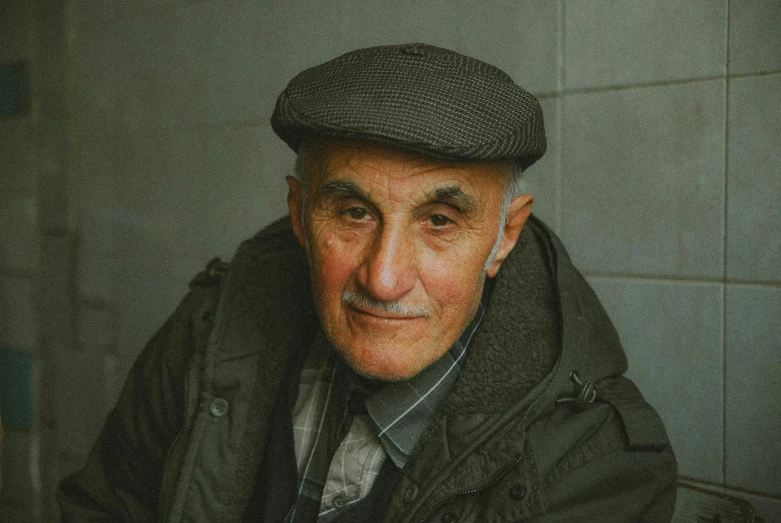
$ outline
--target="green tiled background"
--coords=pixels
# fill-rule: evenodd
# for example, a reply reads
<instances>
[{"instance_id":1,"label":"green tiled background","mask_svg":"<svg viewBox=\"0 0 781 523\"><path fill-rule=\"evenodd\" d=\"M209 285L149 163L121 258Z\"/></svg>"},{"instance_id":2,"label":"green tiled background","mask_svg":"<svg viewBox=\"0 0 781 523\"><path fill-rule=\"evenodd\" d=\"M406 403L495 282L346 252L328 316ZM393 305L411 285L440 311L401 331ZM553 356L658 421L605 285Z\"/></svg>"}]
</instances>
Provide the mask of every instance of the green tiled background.
<instances>
[{"instance_id":1,"label":"green tiled background","mask_svg":"<svg viewBox=\"0 0 781 523\"><path fill-rule=\"evenodd\" d=\"M0 410L3 426L8 428L25 429L33 428L33 373L34 357L30 354L23 352L4 348L0 348Z\"/></svg>"},{"instance_id":2,"label":"green tiled background","mask_svg":"<svg viewBox=\"0 0 781 523\"><path fill-rule=\"evenodd\" d=\"M22 63L18 63L12 65L0 66L0 117L19 116L25 114L29 108L29 94L27 70L26 64Z\"/></svg>"}]
</instances>

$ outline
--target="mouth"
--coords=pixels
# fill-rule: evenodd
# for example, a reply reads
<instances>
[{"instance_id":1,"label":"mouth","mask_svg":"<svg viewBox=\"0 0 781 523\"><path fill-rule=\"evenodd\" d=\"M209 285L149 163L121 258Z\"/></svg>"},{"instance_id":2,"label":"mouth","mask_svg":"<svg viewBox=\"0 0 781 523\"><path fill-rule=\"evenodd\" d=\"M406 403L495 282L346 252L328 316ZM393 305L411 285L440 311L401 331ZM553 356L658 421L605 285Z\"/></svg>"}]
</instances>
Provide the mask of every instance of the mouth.
<instances>
[{"instance_id":1,"label":"mouth","mask_svg":"<svg viewBox=\"0 0 781 523\"><path fill-rule=\"evenodd\" d=\"M345 290L342 294L342 305L350 312L354 313L355 317L359 319L367 319L391 323L400 322L405 322L427 318L431 314L429 308L425 306L417 304L408 304L397 301L379 301L363 293L359 293Z\"/></svg>"},{"instance_id":2,"label":"mouth","mask_svg":"<svg viewBox=\"0 0 781 523\"><path fill-rule=\"evenodd\" d=\"M419 319L423 319L423 316L417 315L410 315L396 314L380 310L361 307L355 304L349 304L348 307L351 311L363 317L376 318L374 319L383 320L388 322L405 321L410 321Z\"/></svg>"}]
</instances>

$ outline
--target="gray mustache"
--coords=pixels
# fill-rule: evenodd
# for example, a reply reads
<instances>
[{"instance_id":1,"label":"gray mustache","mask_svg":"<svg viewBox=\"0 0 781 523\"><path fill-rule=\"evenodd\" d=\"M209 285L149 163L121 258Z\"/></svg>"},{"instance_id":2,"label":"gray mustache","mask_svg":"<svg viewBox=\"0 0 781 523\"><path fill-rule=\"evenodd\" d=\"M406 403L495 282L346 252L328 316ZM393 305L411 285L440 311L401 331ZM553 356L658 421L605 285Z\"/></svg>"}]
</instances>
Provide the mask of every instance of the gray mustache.
<instances>
[{"instance_id":1,"label":"gray mustache","mask_svg":"<svg viewBox=\"0 0 781 523\"><path fill-rule=\"evenodd\" d=\"M408 317L426 317L431 316L432 312L429 307L422 305L412 305L403 303L399 301L382 301L376 300L368 296L345 290L342 295L342 302L348 305L354 305L360 308L365 309L374 310L390 314Z\"/></svg>"}]
</instances>

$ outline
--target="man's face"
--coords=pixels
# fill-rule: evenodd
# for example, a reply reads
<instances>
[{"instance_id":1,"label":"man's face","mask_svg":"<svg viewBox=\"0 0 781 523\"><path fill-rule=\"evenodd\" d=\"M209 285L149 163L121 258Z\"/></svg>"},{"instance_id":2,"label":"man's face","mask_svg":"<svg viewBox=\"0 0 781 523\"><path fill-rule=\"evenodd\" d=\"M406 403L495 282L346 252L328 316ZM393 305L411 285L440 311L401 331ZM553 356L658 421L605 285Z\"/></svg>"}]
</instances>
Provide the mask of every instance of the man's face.
<instances>
[{"instance_id":1,"label":"man's face","mask_svg":"<svg viewBox=\"0 0 781 523\"><path fill-rule=\"evenodd\" d=\"M458 337L477 311L486 274L484 266L499 232L499 216L509 168L503 163L444 163L373 144L344 142L312 144L308 150L309 183L304 219L301 223L301 184L290 177L289 207L296 235L308 252L314 297L324 331L335 348L355 370L367 376L388 380L408 379L442 356ZM493 263L488 267L487 276L495 276L501 262L515 243L517 233L508 246L504 240Z\"/></svg>"}]
</instances>

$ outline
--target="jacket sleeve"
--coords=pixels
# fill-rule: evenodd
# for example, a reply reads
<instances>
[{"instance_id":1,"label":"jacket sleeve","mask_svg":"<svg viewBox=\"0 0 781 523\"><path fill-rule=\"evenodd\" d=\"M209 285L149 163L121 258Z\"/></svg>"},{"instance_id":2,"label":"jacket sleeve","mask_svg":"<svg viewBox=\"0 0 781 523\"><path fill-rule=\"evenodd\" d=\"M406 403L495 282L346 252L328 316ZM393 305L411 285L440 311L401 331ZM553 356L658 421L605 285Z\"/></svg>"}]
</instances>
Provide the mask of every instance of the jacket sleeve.
<instances>
[{"instance_id":1,"label":"jacket sleeve","mask_svg":"<svg viewBox=\"0 0 781 523\"><path fill-rule=\"evenodd\" d=\"M540 516L529 521L546 523L580 521L637 522L669 522L672 518L676 496L676 464L672 451L668 448L661 451L615 451L595 459L580 467L567 471L546 493L547 510Z\"/></svg>"},{"instance_id":2,"label":"jacket sleeve","mask_svg":"<svg viewBox=\"0 0 781 523\"><path fill-rule=\"evenodd\" d=\"M193 323L210 315L202 313L210 306L207 292L198 288L191 291L164 325L154 336L138 357L127 378L117 404L110 413L84 468L61 482L57 495L63 522L154 521L156 517L156 507L168 449L183 426L185 415L185 383L188 364L194 351L204 341L197 338L202 327Z\"/></svg>"},{"instance_id":3,"label":"jacket sleeve","mask_svg":"<svg viewBox=\"0 0 781 523\"><path fill-rule=\"evenodd\" d=\"M652 407L646 403L633 383L625 378L617 378L600 392L602 399L601 406L593 406L593 417L584 412L585 420L590 420L591 429L583 432L576 444L558 460L543 480L544 516L533 520L549 522L584 520L619 522L669 522L672 518L676 498L677 476L677 463L661 419Z\"/></svg>"}]
</instances>

